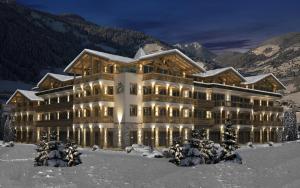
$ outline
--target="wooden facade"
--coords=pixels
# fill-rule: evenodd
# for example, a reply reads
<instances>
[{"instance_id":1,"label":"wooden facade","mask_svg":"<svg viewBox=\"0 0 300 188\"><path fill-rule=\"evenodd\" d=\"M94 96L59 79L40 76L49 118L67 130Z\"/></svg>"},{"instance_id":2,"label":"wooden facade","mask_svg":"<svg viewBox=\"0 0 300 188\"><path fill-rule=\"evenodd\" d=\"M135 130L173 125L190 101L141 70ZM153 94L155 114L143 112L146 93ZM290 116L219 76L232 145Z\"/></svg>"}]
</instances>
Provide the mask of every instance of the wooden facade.
<instances>
[{"instance_id":1,"label":"wooden facade","mask_svg":"<svg viewBox=\"0 0 300 188\"><path fill-rule=\"evenodd\" d=\"M133 59L84 49L64 71L70 75L59 75L48 73L37 85L33 91L19 92L14 93L8 102L13 106L14 125L17 130L18 141L25 142L36 142L44 132L48 133L53 130L57 131L60 139L64 140L68 138L73 139L82 146L91 146L96 144L104 148L115 147L119 148L134 143L157 146L170 146L174 137L188 138L191 130L197 128L206 128L210 138L217 142L221 142L225 119L230 116L239 136L239 142L244 143L250 141L254 142L275 141L279 139L278 135L282 129L281 118L283 109L275 102L282 97L276 90L285 88L274 76L266 76L251 82L232 68L227 68L216 70L206 71L186 56L177 50L164 51L146 55Z\"/></svg>"}]
</instances>

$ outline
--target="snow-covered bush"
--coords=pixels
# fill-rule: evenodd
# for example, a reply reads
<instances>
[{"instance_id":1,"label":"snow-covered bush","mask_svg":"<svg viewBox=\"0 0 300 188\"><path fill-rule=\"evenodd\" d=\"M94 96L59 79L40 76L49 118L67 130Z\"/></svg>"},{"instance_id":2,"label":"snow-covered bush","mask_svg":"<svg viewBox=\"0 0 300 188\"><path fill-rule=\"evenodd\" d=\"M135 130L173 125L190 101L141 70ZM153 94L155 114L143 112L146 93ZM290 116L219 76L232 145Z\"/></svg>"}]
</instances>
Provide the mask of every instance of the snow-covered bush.
<instances>
[{"instance_id":1,"label":"snow-covered bush","mask_svg":"<svg viewBox=\"0 0 300 188\"><path fill-rule=\"evenodd\" d=\"M247 145L248 147L253 148L254 147L252 142L248 142Z\"/></svg>"},{"instance_id":2,"label":"snow-covered bush","mask_svg":"<svg viewBox=\"0 0 300 188\"><path fill-rule=\"evenodd\" d=\"M273 146L275 144L272 142L268 142L269 147L270 146Z\"/></svg>"},{"instance_id":3,"label":"snow-covered bush","mask_svg":"<svg viewBox=\"0 0 300 188\"><path fill-rule=\"evenodd\" d=\"M298 133L297 128L296 113L293 111L292 110L284 112L283 123L284 128L283 137L284 141L292 141L297 140L297 137Z\"/></svg>"},{"instance_id":4,"label":"snow-covered bush","mask_svg":"<svg viewBox=\"0 0 300 188\"><path fill-rule=\"evenodd\" d=\"M95 145L93 145L92 150L93 151L99 150L99 146Z\"/></svg>"},{"instance_id":5,"label":"snow-covered bush","mask_svg":"<svg viewBox=\"0 0 300 188\"><path fill-rule=\"evenodd\" d=\"M35 166L42 166L61 167L74 166L80 164L81 162L80 156L81 154L77 149L77 145L75 145L75 143L70 140L69 139L65 145L59 141L57 141L57 136L55 132L52 132L49 136L50 140L48 143L47 139L47 135L45 134L42 136L36 150L38 153L35 159Z\"/></svg>"},{"instance_id":6,"label":"snow-covered bush","mask_svg":"<svg viewBox=\"0 0 300 188\"><path fill-rule=\"evenodd\" d=\"M187 140L184 144L181 143L181 139L175 139L174 144L170 149L170 153L172 154L172 158L168 161L177 165L182 166L192 166L200 164L213 164L217 163L221 161L230 161L235 162L241 164L242 160L241 156L235 151L238 147L236 140L235 130L232 126L231 122L228 118L225 125L224 136L224 140L221 147L217 144L207 138L205 129L200 129L192 130L191 139Z\"/></svg>"}]
</instances>

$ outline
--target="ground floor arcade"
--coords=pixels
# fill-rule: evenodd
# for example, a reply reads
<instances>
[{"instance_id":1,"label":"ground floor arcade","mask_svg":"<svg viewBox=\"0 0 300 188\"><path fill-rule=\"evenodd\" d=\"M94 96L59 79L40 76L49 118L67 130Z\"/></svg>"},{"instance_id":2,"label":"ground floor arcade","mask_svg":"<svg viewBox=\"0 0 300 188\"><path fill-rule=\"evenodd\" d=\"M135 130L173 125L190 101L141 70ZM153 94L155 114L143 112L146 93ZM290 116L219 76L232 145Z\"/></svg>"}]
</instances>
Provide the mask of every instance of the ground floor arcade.
<instances>
[{"instance_id":1,"label":"ground floor arcade","mask_svg":"<svg viewBox=\"0 0 300 188\"><path fill-rule=\"evenodd\" d=\"M62 127L41 127L34 128L25 127L27 128L17 127L16 131L17 137L17 142L34 143L39 140L42 134L51 132L56 130L59 140L64 141L68 139L72 139L79 145L83 147L89 147L97 144L101 148L122 148L134 144L142 144L155 147L170 147L173 143L173 139L179 137L183 140L188 139L194 126L169 126L171 125L161 126L131 126L135 128L125 128L121 126L107 125L108 126L100 125L96 126L92 125L86 126L80 125L82 126ZM265 143L270 141L275 142L279 142L281 139L282 128L270 127L245 127L241 128L237 127L236 130L237 140L239 144L246 144L247 142L260 143ZM223 138L223 125L218 128L206 128L208 139L212 140L216 143L222 142Z\"/></svg>"}]
</instances>

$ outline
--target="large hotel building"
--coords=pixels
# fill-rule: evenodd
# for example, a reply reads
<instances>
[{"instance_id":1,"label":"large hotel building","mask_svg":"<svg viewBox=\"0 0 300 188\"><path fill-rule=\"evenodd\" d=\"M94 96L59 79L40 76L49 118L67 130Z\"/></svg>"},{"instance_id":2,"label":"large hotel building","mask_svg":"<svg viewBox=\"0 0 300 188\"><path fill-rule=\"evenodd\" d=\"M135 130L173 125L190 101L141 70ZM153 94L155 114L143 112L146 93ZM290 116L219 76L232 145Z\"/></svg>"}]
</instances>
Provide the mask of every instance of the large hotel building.
<instances>
[{"instance_id":1,"label":"large hotel building","mask_svg":"<svg viewBox=\"0 0 300 188\"><path fill-rule=\"evenodd\" d=\"M224 127L225 119L230 116L238 137L238 142L242 144L251 141L257 143L280 140L280 133L283 129L281 120L283 109L277 102L282 96L278 91L286 88L273 74L268 74L245 77L231 67L206 71L198 64L177 49L155 52L147 55L141 48L133 58L131 58L85 49L64 69L65 75L47 73L31 91L17 90L6 103L12 107L12 123L17 131L17 141L22 142L35 143L44 132L57 131L60 140L73 139L83 147L98 145L102 148L121 148L135 143L160 147L172 146L173 138L180 136L184 139L189 138L191 130L199 128L206 128L209 139L217 142L222 141L222 134Z\"/></svg>"}]
</instances>

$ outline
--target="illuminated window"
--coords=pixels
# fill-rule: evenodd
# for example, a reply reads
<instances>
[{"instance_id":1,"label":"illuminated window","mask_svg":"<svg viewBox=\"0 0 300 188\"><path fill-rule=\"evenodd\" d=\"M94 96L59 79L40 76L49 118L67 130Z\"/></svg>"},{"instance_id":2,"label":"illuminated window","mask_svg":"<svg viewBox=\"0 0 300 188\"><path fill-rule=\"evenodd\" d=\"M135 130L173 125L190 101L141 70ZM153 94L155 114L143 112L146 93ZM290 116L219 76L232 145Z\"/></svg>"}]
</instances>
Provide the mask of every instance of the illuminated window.
<instances>
[{"instance_id":1,"label":"illuminated window","mask_svg":"<svg viewBox=\"0 0 300 188\"><path fill-rule=\"evenodd\" d=\"M130 116L137 116L137 105L130 105Z\"/></svg>"}]
</instances>

